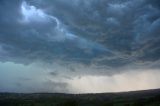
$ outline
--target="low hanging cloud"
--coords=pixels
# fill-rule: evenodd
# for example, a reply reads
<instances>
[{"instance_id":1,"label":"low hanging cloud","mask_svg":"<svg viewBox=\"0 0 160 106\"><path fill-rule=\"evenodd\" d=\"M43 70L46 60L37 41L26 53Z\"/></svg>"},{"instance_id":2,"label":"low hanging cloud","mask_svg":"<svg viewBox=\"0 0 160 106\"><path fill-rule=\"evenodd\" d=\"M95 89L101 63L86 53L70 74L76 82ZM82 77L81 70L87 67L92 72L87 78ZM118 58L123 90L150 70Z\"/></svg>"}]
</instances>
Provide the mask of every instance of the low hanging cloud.
<instances>
[{"instance_id":1,"label":"low hanging cloud","mask_svg":"<svg viewBox=\"0 0 160 106\"><path fill-rule=\"evenodd\" d=\"M75 74L78 66L85 70L79 73L92 74L99 73L93 70L95 69L100 69L104 75L105 71L108 75L117 73L121 70L128 70L128 68L153 69L159 69L160 50L159 45L160 47L160 2L157 0L114 0L110 1L106 0L69 0L70 1L62 0L47 1L37 0L15 0L17 1L2 0L0 3L0 21L1 25L0 32L0 62L12 62L22 64L29 64L36 63L51 64L58 63L59 65L73 67L70 73L74 69ZM89 69L85 68L89 66Z\"/></svg>"}]
</instances>

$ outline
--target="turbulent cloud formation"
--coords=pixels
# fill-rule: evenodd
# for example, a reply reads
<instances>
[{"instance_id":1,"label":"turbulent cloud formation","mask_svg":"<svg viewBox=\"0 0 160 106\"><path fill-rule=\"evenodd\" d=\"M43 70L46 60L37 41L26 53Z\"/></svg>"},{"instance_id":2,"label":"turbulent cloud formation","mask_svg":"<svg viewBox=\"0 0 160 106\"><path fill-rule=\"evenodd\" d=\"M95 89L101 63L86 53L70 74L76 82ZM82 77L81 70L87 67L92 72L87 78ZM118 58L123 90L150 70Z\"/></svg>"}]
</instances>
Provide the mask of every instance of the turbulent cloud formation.
<instances>
[{"instance_id":1,"label":"turbulent cloud formation","mask_svg":"<svg viewBox=\"0 0 160 106\"><path fill-rule=\"evenodd\" d=\"M0 62L12 62L15 64L22 64L27 66L34 64L43 64L45 68L44 70L50 70L50 76L63 77L70 79L74 76L95 75L105 75L109 76L130 70L144 70L148 69L153 70L159 70L160 60L160 0L52 0L16 0L12 1L8 0L0 0Z\"/></svg>"}]
</instances>

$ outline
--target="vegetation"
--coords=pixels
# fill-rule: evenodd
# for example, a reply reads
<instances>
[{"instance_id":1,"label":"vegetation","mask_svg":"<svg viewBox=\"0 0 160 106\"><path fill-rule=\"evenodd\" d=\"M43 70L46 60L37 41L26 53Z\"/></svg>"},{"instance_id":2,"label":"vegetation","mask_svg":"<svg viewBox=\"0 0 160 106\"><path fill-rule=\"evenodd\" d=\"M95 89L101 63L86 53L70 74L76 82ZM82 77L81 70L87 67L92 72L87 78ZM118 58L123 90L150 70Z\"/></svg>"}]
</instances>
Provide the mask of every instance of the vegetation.
<instances>
[{"instance_id":1,"label":"vegetation","mask_svg":"<svg viewBox=\"0 0 160 106\"><path fill-rule=\"evenodd\" d=\"M7 93L0 93L0 106L160 106L160 89L155 89L157 90L139 91L132 92L116 93L111 93L93 94L57 94L53 93L53 94L48 93L34 94L25 94Z\"/></svg>"}]
</instances>

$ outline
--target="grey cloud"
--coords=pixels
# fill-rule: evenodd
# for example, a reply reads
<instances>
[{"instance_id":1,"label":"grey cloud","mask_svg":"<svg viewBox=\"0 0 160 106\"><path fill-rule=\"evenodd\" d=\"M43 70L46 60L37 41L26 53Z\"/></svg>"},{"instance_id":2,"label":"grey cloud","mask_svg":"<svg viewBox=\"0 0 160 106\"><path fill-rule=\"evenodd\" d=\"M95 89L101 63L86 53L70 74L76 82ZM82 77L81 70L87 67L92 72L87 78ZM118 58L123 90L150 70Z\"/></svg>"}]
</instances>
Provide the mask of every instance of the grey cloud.
<instances>
[{"instance_id":1,"label":"grey cloud","mask_svg":"<svg viewBox=\"0 0 160 106\"><path fill-rule=\"evenodd\" d=\"M48 81L41 83L41 85L38 81L38 84L35 84L32 82L32 83L29 84L24 82L17 82L16 81L15 86L14 88L10 88L11 89L7 91L12 91L12 89L14 89L16 93L17 92L25 92L29 93L38 92L47 92L45 93L52 92L69 92L68 88L68 84L64 82L57 82L48 80ZM31 84L33 83L35 85L36 85L36 87Z\"/></svg>"},{"instance_id":2,"label":"grey cloud","mask_svg":"<svg viewBox=\"0 0 160 106\"><path fill-rule=\"evenodd\" d=\"M53 76L57 76L59 74L55 72L50 72L49 74Z\"/></svg>"},{"instance_id":3,"label":"grey cloud","mask_svg":"<svg viewBox=\"0 0 160 106\"><path fill-rule=\"evenodd\" d=\"M157 8L159 8L160 10L160 1L158 0L154 0L150 1L152 0L147 0L147 1Z\"/></svg>"},{"instance_id":4,"label":"grey cloud","mask_svg":"<svg viewBox=\"0 0 160 106\"><path fill-rule=\"evenodd\" d=\"M159 1L157 0L149 1L151 0L111 0L113 1L105 0L100 1L98 0L75 0L65 1L67 0L42 1L30 0L25 2L30 6L35 6L36 9L41 9L45 13L49 20L45 22L39 22L23 23L19 22L23 17L20 11L20 7L22 2L21 0L17 0L16 2L9 1L1 1L0 14L1 14L0 21L1 25L0 32L0 50L1 54L0 59L2 61L11 61L28 64L36 61L40 61L46 63L53 63L59 60L64 63L68 62L70 64L74 63L88 65L93 65L99 67L106 66L112 69L134 65L136 62L141 68L146 67L153 62L159 64L160 52L160 16ZM59 29L56 29L57 25L55 18L61 23ZM75 68L70 68L71 72L77 69ZM141 65L140 63L146 63L145 65Z\"/></svg>"},{"instance_id":5,"label":"grey cloud","mask_svg":"<svg viewBox=\"0 0 160 106\"><path fill-rule=\"evenodd\" d=\"M45 92L48 92L48 90L51 92L69 92L68 88L68 84L64 82L58 82L50 81L50 80L46 82L43 84L47 86L47 89L46 90L44 89ZM42 86L42 88L43 88L43 87Z\"/></svg>"},{"instance_id":6,"label":"grey cloud","mask_svg":"<svg viewBox=\"0 0 160 106\"><path fill-rule=\"evenodd\" d=\"M1 30L1 42L2 50L7 51L7 56L2 56L10 59L14 58L10 61L21 61L21 58L24 57L23 59L26 59L25 62L29 61L30 62L34 60L43 60L47 61L54 60L54 58L63 58L68 57L66 58L67 62L71 56L71 60L75 58L81 58L81 55L84 55L86 59L92 58L92 57L97 55L92 51L97 48L93 46L99 45L91 42L88 43L86 39L76 37L74 40L70 39L66 40L65 39L61 42L57 41L56 36L60 38L57 39L61 39L60 37L64 38L65 36L61 34L67 34L66 36L69 36L67 31L61 31L66 29L61 29L60 28L60 32L56 32L55 25L56 24L52 22L48 23L34 23L34 22L26 24L24 23L20 23L16 20L12 19L15 21L13 22L14 26L10 29L9 33L7 30ZM5 29L7 29L11 27L13 25L9 22L5 22ZM91 53L86 53L88 52L84 49L88 49ZM13 59L16 57L16 60ZM51 20L54 21L56 20Z\"/></svg>"}]
</instances>

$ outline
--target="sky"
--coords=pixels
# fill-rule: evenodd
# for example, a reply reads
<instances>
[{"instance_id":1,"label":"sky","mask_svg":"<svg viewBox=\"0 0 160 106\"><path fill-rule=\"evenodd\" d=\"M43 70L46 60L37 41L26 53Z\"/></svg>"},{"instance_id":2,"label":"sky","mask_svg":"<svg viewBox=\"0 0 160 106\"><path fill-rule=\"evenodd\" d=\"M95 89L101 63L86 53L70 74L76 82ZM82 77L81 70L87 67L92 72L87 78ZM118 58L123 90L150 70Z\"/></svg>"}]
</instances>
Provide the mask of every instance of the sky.
<instances>
[{"instance_id":1,"label":"sky","mask_svg":"<svg viewBox=\"0 0 160 106\"><path fill-rule=\"evenodd\" d=\"M37 92L66 93L90 93L113 92L128 91L160 88L160 27L160 0L0 0L0 92L37 93Z\"/></svg>"}]
</instances>

